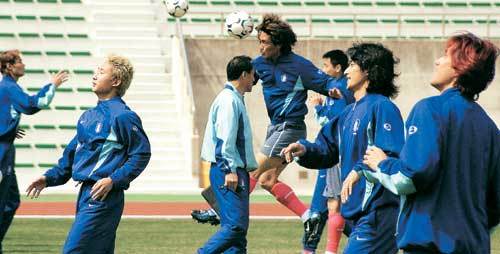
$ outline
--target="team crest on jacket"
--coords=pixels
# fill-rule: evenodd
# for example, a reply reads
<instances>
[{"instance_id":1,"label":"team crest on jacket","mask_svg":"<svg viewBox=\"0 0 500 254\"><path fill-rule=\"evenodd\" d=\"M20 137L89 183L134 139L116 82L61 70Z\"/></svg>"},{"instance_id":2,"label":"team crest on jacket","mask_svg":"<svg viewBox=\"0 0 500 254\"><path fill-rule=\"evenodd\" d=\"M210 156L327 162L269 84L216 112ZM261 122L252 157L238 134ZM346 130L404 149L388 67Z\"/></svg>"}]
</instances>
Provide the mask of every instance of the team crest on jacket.
<instances>
[{"instance_id":1,"label":"team crest on jacket","mask_svg":"<svg viewBox=\"0 0 500 254\"><path fill-rule=\"evenodd\" d=\"M281 76L281 80L282 82L286 82L287 80L287 78L286 74L282 74Z\"/></svg>"},{"instance_id":2,"label":"team crest on jacket","mask_svg":"<svg viewBox=\"0 0 500 254\"><path fill-rule=\"evenodd\" d=\"M385 130L390 131L391 131L392 128L391 124L387 123L386 124L385 122L383 126Z\"/></svg>"},{"instance_id":3,"label":"team crest on jacket","mask_svg":"<svg viewBox=\"0 0 500 254\"><path fill-rule=\"evenodd\" d=\"M419 129L415 126L413 125L409 127L408 130L408 135L410 135L415 134L418 130Z\"/></svg>"},{"instance_id":4,"label":"team crest on jacket","mask_svg":"<svg viewBox=\"0 0 500 254\"><path fill-rule=\"evenodd\" d=\"M102 123L98 123L96 126L95 131L97 133L99 133L101 131L102 127Z\"/></svg>"}]
</instances>

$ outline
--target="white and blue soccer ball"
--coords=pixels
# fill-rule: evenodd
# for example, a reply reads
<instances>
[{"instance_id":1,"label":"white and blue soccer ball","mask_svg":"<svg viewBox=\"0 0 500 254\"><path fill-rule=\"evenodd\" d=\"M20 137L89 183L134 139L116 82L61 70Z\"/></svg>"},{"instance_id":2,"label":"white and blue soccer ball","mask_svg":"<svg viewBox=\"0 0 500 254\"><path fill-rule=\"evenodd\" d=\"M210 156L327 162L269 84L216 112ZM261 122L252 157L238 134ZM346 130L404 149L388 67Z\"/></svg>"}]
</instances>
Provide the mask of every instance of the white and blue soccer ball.
<instances>
[{"instance_id":1,"label":"white and blue soccer ball","mask_svg":"<svg viewBox=\"0 0 500 254\"><path fill-rule=\"evenodd\" d=\"M169 14L170 15L174 17L179 18L186 14L189 8L188 4L188 0L164 0L164 3L166 7Z\"/></svg>"},{"instance_id":2,"label":"white and blue soccer ball","mask_svg":"<svg viewBox=\"0 0 500 254\"><path fill-rule=\"evenodd\" d=\"M244 39L252 33L254 26L252 18L249 14L244 11L235 11L227 16L225 22L226 29L228 34L232 37L240 39Z\"/></svg>"}]
</instances>

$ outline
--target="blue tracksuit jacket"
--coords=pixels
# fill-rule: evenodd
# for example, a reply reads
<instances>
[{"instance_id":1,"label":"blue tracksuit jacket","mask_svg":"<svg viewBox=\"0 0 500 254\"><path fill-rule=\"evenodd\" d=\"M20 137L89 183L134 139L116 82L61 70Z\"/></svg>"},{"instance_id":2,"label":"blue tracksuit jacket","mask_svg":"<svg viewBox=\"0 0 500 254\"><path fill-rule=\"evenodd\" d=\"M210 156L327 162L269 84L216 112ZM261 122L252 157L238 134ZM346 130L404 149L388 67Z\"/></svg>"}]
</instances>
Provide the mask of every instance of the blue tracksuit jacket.
<instances>
[{"instance_id":1,"label":"blue tracksuit jacket","mask_svg":"<svg viewBox=\"0 0 500 254\"><path fill-rule=\"evenodd\" d=\"M307 90L313 90L324 95L328 95L327 83L329 76L316 67L307 59L292 52L287 54L280 56L275 63L261 56L256 57L253 61L253 64L257 78L262 81L264 99L270 120L273 125L282 123L285 121L303 121L304 117L307 113L307 107L305 103L307 98Z\"/></svg>"},{"instance_id":2,"label":"blue tracksuit jacket","mask_svg":"<svg viewBox=\"0 0 500 254\"><path fill-rule=\"evenodd\" d=\"M435 253L490 253L490 239L489 230L498 224L500 219L500 132L495 124L478 104L463 97L457 88L450 88L438 96L427 98L417 103L412 110L406 122L407 139L399 158L389 158L381 162L377 172L363 171L369 180L379 182L395 193L401 195L402 202L397 236L398 247L407 250L418 250Z\"/></svg>"}]
</instances>

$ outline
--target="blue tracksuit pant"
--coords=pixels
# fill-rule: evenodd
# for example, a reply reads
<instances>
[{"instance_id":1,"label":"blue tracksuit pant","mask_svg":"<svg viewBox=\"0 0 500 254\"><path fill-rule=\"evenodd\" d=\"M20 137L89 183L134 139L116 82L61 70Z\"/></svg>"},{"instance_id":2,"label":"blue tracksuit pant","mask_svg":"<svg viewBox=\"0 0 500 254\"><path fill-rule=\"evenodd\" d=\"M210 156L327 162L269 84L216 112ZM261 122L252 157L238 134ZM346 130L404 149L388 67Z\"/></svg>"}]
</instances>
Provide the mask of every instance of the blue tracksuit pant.
<instances>
[{"instance_id":1,"label":"blue tracksuit pant","mask_svg":"<svg viewBox=\"0 0 500 254\"><path fill-rule=\"evenodd\" d=\"M238 187L236 191L230 190L224 186L225 180L225 173L212 162L210 173L210 182L215 194L216 199L220 207L221 228L197 251L201 254L223 253L227 254L231 253L247 253L247 242L246 238L249 222L249 173L244 169L237 168L238 180Z\"/></svg>"},{"instance_id":2,"label":"blue tracksuit pant","mask_svg":"<svg viewBox=\"0 0 500 254\"><path fill-rule=\"evenodd\" d=\"M77 203L77 210L74 222L66 240L63 250L63 254L110 254L114 253L114 249L116 233L123 211L124 205L124 191L121 189L116 190L112 189L108 194L104 201L97 201L92 199L90 193L94 182L83 183L80 191Z\"/></svg>"},{"instance_id":3,"label":"blue tracksuit pant","mask_svg":"<svg viewBox=\"0 0 500 254\"><path fill-rule=\"evenodd\" d=\"M15 149L13 144L9 143L0 143L0 156L0 169L3 175L3 178L0 184L0 254L2 253L2 242L14 217L16 211L19 206L20 202L19 190L18 186L15 172L14 168L15 154Z\"/></svg>"},{"instance_id":4,"label":"blue tracksuit pant","mask_svg":"<svg viewBox=\"0 0 500 254\"><path fill-rule=\"evenodd\" d=\"M325 191L326 183L327 169L319 169L318 172L316 183L311 202L310 211L312 213L320 213L325 212L328 208L327 206L328 198L324 196L323 195L324 189Z\"/></svg>"}]
</instances>

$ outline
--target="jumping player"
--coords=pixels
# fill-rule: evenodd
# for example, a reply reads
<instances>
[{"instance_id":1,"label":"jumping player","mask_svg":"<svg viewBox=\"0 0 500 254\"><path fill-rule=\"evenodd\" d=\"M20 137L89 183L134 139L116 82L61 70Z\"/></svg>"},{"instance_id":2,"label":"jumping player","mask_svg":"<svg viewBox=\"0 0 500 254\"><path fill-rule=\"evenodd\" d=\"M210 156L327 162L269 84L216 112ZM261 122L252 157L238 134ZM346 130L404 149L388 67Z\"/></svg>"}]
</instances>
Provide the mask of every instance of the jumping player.
<instances>
[{"instance_id":1,"label":"jumping player","mask_svg":"<svg viewBox=\"0 0 500 254\"><path fill-rule=\"evenodd\" d=\"M151 156L149 141L143 129L139 116L128 107L122 99L132 80L134 71L129 59L115 55L109 55L93 76L92 89L99 99L95 107L84 112L78 121L77 128L77 133L65 149L63 155L58 164L33 182L27 189L27 195L36 198L45 187L55 186L64 184L71 178L81 184L77 202L75 220L69 233L63 249L63 253L113 253L117 227L120 221L124 206L124 190L128 189L130 182L136 178L146 167Z\"/></svg>"}]
</instances>

